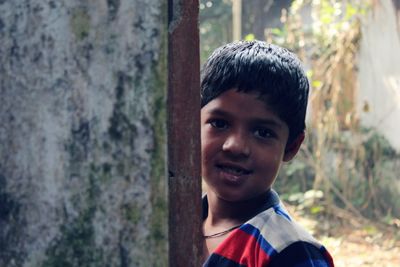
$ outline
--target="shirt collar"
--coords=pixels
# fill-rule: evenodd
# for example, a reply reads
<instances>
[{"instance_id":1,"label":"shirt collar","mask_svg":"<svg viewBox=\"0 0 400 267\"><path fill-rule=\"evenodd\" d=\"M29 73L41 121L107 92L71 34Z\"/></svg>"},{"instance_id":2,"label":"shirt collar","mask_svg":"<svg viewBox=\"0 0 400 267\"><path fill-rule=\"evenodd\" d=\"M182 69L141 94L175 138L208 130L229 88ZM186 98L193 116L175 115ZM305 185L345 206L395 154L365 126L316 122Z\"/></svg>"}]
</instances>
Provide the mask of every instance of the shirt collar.
<instances>
[{"instance_id":1,"label":"shirt collar","mask_svg":"<svg viewBox=\"0 0 400 267\"><path fill-rule=\"evenodd\" d=\"M279 196L276 192L275 190L271 189L264 193L265 195L265 202L264 204L257 213L257 214L262 212L270 208L279 204L280 202ZM204 194L202 198L202 219L204 220L207 218L208 214L208 205L207 194Z\"/></svg>"}]
</instances>

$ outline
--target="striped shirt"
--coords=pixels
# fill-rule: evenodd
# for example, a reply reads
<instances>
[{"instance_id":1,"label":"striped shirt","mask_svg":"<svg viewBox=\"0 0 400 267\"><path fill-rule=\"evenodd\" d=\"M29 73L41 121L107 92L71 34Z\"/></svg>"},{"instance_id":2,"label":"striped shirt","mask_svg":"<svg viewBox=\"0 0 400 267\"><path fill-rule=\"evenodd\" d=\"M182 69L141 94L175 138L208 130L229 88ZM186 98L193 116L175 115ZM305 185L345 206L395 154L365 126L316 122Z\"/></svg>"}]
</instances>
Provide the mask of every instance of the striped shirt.
<instances>
[{"instance_id":1,"label":"striped shirt","mask_svg":"<svg viewBox=\"0 0 400 267\"><path fill-rule=\"evenodd\" d=\"M273 267L277 266L284 267L334 267L332 258L326 249L307 232L303 228L293 221L281 203L278 196L272 189L268 195L267 193L265 204L260 212L254 217L232 232L216 249L209 257L202 267L240 267L244 266L253 267L259 267L264 266ZM206 195L203 199L203 219L207 218L208 205Z\"/></svg>"}]
</instances>

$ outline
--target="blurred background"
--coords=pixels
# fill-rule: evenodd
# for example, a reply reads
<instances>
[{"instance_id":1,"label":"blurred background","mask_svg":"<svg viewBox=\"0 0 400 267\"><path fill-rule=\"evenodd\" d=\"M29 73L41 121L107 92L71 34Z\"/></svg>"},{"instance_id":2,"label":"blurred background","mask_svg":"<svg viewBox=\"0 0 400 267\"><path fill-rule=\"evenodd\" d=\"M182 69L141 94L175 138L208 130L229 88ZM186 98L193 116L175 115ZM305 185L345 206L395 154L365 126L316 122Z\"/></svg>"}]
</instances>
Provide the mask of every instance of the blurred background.
<instances>
[{"instance_id":1,"label":"blurred background","mask_svg":"<svg viewBox=\"0 0 400 267\"><path fill-rule=\"evenodd\" d=\"M214 49L232 40L264 40L283 46L296 53L304 63L311 86L310 101L307 122L307 139L296 159L285 166L276 182L275 187L297 219L324 243L332 253L337 266L400 266L400 180L398 175L400 166L400 0L350 0L346 1L330 0L245 0L200 0L200 36L201 62L203 63Z\"/></svg>"}]
</instances>

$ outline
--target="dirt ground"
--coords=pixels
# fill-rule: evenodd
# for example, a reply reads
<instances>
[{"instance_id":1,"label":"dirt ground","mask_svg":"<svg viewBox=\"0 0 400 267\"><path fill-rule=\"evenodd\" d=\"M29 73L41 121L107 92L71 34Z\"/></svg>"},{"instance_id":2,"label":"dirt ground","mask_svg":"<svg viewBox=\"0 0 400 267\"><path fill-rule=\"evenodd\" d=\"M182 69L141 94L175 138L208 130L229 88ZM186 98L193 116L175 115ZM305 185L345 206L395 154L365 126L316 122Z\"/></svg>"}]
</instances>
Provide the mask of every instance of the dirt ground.
<instances>
[{"instance_id":1,"label":"dirt ground","mask_svg":"<svg viewBox=\"0 0 400 267\"><path fill-rule=\"evenodd\" d=\"M340 219L328 220L302 214L293 207L288 207L290 212L297 221L311 232L328 250L332 254L336 267L347 267L351 266L362 267L372 266L389 267L400 267L400 222L392 225L383 225L371 221L361 220L354 218L344 220Z\"/></svg>"}]
</instances>

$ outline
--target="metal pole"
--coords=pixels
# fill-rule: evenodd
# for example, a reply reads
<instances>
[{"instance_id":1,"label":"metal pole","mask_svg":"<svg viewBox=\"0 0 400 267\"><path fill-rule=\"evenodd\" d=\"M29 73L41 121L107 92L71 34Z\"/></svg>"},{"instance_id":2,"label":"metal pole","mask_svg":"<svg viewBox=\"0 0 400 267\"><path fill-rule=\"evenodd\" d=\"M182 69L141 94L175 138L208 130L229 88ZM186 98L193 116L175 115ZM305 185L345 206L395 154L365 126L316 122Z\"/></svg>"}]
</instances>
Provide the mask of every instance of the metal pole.
<instances>
[{"instance_id":1,"label":"metal pole","mask_svg":"<svg viewBox=\"0 0 400 267\"><path fill-rule=\"evenodd\" d=\"M199 57L198 0L168 0L169 9L168 20L168 129L168 159L169 181L169 266L176 267L201 266L202 247L201 228L201 208L200 131L200 61Z\"/></svg>"}]
</instances>

